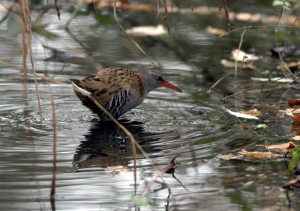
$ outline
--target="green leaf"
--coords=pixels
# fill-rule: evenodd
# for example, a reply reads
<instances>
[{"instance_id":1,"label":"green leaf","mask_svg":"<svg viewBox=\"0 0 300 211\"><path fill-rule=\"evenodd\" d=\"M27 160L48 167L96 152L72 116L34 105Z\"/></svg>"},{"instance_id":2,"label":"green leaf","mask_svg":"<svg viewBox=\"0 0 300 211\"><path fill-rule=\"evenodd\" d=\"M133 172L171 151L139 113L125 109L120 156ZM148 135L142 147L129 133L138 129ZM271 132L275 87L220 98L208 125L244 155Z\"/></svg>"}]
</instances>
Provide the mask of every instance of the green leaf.
<instances>
[{"instance_id":1,"label":"green leaf","mask_svg":"<svg viewBox=\"0 0 300 211\"><path fill-rule=\"evenodd\" d=\"M273 2L273 6L281 6L285 8L286 9L290 9L291 8L291 4L288 2L284 0L274 0Z\"/></svg>"},{"instance_id":2,"label":"green leaf","mask_svg":"<svg viewBox=\"0 0 300 211\"><path fill-rule=\"evenodd\" d=\"M285 7L290 8L291 8L291 4L289 2L285 1Z\"/></svg>"},{"instance_id":3,"label":"green leaf","mask_svg":"<svg viewBox=\"0 0 300 211\"><path fill-rule=\"evenodd\" d=\"M267 129L269 127L265 124L259 124L255 127L258 128Z\"/></svg>"},{"instance_id":4,"label":"green leaf","mask_svg":"<svg viewBox=\"0 0 300 211\"><path fill-rule=\"evenodd\" d=\"M283 6L284 4L285 3L281 0L274 0L272 6Z\"/></svg>"},{"instance_id":5,"label":"green leaf","mask_svg":"<svg viewBox=\"0 0 300 211\"><path fill-rule=\"evenodd\" d=\"M299 162L300 158L300 146L296 146L292 151L292 158L290 162L288 168L290 172L291 170L291 172L295 170L296 170L298 162Z\"/></svg>"},{"instance_id":6,"label":"green leaf","mask_svg":"<svg viewBox=\"0 0 300 211\"><path fill-rule=\"evenodd\" d=\"M137 206L146 206L148 203L148 199L144 197L137 195L135 195L133 199L134 205Z\"/></svg>"},{"instance_id":7,"label":"green leaf","mask_svg":"<svg viewBox=\"0 0 300 211\"><path fill-rule=\"evenodd\" d=\"M52 32L45 29L45 26L38 25L40 26L34 26L32 27L32 31L33 31L38 34L52 40L54 40L60 37L57 34L53 33Z\"/></svg>"},{"instance_id":8,"label":"green leaf","mask_svg":"<svg viewBox=\"0 0 300 211\"><path fill-rule=\"evenodd\" d=\"M264 75L269 75L270 74L270 70L266 70L262 72Z\"/></svg>"}]
</instances>

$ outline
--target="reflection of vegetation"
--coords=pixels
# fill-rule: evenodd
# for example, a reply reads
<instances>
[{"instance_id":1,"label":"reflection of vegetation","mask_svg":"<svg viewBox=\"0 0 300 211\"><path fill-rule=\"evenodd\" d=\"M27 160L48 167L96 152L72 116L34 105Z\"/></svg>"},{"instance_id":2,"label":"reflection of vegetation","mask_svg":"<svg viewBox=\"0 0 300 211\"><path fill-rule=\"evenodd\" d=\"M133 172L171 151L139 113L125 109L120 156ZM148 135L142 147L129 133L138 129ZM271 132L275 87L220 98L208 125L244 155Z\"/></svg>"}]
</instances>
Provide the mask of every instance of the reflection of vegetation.
<instances>
[{"instance_id":1,"label":"reflection of vegetation","mask_svg":"<svg viewBox=\"0 0 300 211\"><path fill-rule=\"evenodd\" d=\"M243 200L243 196L242 198L241 194L234 193L230 193L226 195L231 199L232 203L242 206L240 207L241 209L239 210L246 211L252 211L252 210L251 206L250 208L248 203L247 200Z\"/></svg>"},{"instance_id":2,"label":"reflection of vegetation","mask_svg":"<svg viewBox=\"0 0 300 211\"><path fill-rule=\"evenodd\" d=\"M197 102L202 101L208 101L210 98L210 94L206 92L193 92L192 94L191 92L192 98L193 100Z\"/></svg>"}]
</instances>

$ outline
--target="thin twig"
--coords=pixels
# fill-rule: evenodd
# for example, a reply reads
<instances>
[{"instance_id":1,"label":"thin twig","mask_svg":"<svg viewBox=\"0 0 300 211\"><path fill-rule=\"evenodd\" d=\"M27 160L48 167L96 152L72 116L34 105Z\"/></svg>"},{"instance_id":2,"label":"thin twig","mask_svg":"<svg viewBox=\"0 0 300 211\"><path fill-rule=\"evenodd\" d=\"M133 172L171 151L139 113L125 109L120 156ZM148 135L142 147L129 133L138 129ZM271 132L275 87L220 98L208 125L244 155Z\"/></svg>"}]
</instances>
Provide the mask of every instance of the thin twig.
<instances>
[{"instance_id":1,"label":"thin twig","mask_svg":"<svg viewBox=\"0 0 300 211\"><path fill-rule=\"evenodd\" d=\"M286 49L286 46L289 39L290 34L293 28L291 27L287 34L287 36L285 42L284 49ZM297 13L299 14L295 17L297 18L295 19L293 24L291 25L294 26L295 26L295 24L297 20L299 17L300 13Z\"/></svg>"},{"instance_id":2,"label":"thin twig","mask_svg":"<svg viewBox=\"0 0 300 211\"><path fill-rule=\"evenodd\" d=\"M237 70L238 58L239 52L240 52L243 41L243 38L245 33L247 29L244 29L244 30L241 35L239 44L237 54L235 58L235 80L237 76Z\"/></svg>"},{"instance_id":3,"label":"thin twig","mask_svg":"<svg viewBox=\"0 0 300 211\"><path fill-rule=\"evenodd\" d=\"M74 18L77 14L85 5L86 0L82 0L75 10L73 12L70 17L66 23L64 27L67 28L68 28L68 27L70 23Z\"/></svg>"},{"instance_id":4,"label":"thin twig","mask_svg":"<svg viewBox=\"0 0 300 211\"><path fill-rule=\"evenodd\" d=\"M280 59L280 60L287 71L291 74L294 79L296 79L295 75L292 73L290 69L283 60L283 58L281 52L278 51L278 55ZM276 25L278 26L280 21L283 19L284 11L285 11L285 7L283 5L281 12L281 13ZM276 26L274 36L276 46L278 49L278 43L277 32L277 28ZM286 75L284 70L282 70L282 73L286 76L288 75ZM284 51L283 52L284 54Z\"/></svg>"},{"instance_id":5,"label":"thin twig","mask_svg":"<svg viewBox=\"0 0 300 211\"><path fill-rule=\"evenodd\" d=\"M216 86L225 78L234 73L236 71L233 71L228 73L222 77L211 86L209 90L211 90Z\"/></svg>"},{"instance_id":6,"label":"thin twig","mask_svg":"<svg viewBox=\"0 0 300 211\"><path fill-rule=\"evenodd\" d=\"M168 30L169 35L170 33L170 24L169 19L168 10L166 2L166 0L164 0L165 12L165 17L164 18L166 22Z\"/></svg>"},{"instance_id":7,"label":"thin twig","mask_svg":"<svg viewBox=\"0 0 300 211\"><path fill-rule=\"evenodd\" d=\"M25 1L19 0L20 7L22 15L24 27L25 27L26 31L28 34L27 44L29 49L30 59L33 71L34 72L35 72L33 57L32 52L31 43L32 37L31 24L31 20L29 8L27 2L28 1ZM40 96L36 75L34 74L34 78L36 91L39 108L40 114L40 121L42 121L42 110L41 105ZM26 16L26 12L29 20L27 26ZM25 9L26 7L26 11L25 13Z\"/></svg>"},{"instance_id":8,"label":"thin twig","mask_svg":"<svg viewBox=\"0 0 300 211\"><path fill-rule=\"evenodd\" d=\"M224 7L225 13L227 24L227 30L229 34L230 32L230 21L229 14L227 6L227 2L226 0L222 0L222 4L221 2L219 6L219 11L221 11L221 8Z\"/></svg>"},{"instance_id":9,"label":"thin twig","mask_svg":"<svg viewBox=\"0 0 300 211\"><path fill-rule=\"evenodd\" d=\"M58 18L60 21L60 13L58 5L57 0L55 0L55 6L57 13Z\"/></svg>"},{"instance_id":10,"label":"thin twig","mask_svg":"<svg viewBox=\"0 0 300 211\"><path fill-rule=\"evenodd\" d=\"M159 15L159 0L156 0L156 8L157 16L156 17L160 16Z\"/></svg>"},{"instance_id":11,"label":"thin twig","mask_svg":"<svg viewBox=\"0 0 300 211\"><path fill-rule=\"evenodd\" d=\"M149 59L152 64L153 64L154 68L156 68L156 65L155 64L150 58L143 50L137 42L135 42L135 40L128 34L126 32L120 23L119 23L116 12L116 0L114 0L114 16L117 23L118 24L122 31L125 35L139 50Z\"/></svg>"},{"instance_id":12,"label":"thin twig","mask_svg":"<svg viewBox=\"0 0 300 211\"><path fill-rule=\"evenodd\" d=\"M244 30L241 35L239 44L237 54L235 58L235 82L237 82L237 69L238 59L239 53L241 49L243 41L243 38L245 33L247 29L244 29ZM237 105L237 99L235 99L235 108Z\"/></svg>"},{"instance_id":13,"label":"thin twig","mask_svg":"<svg viewBox=\"0 0 300 211\"><path fill-rule=\"evenodd\" d=\"M276 27L294 28L299 28L298 26L284 25L279 25L281 26L275 25L262 25L258 26L246 26L232 30L228 33L225 33L221 35L215 37L207 38L209 37L205 38L208 40L212 40L217 39L230 34L234 32L242 30L246 28L250 29L251 28L261 28Z\"/></svg>"}]
</instances>

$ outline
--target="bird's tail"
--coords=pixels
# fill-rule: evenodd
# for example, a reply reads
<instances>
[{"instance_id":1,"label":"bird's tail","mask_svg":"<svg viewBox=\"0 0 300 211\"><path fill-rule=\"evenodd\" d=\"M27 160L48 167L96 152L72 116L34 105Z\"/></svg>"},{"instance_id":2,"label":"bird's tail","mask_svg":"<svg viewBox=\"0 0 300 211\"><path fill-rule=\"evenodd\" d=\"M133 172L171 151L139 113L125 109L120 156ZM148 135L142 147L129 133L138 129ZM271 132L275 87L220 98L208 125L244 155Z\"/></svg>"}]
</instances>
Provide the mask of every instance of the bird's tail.
<instances>
[{"instance_id":1,"label":"bird's tail","mask_svg":"<svg viewBox=\"0 0 300 211\"><path fill-rule=\"evenodd\" d=\"M91 95L91 92L89 92L86 90L80 87L80 80L74 79L70 79L70 80L72 83L74 92L75 92L77 96L82 102L85 101L87 96Z\"/></svg>"}]
</instances>

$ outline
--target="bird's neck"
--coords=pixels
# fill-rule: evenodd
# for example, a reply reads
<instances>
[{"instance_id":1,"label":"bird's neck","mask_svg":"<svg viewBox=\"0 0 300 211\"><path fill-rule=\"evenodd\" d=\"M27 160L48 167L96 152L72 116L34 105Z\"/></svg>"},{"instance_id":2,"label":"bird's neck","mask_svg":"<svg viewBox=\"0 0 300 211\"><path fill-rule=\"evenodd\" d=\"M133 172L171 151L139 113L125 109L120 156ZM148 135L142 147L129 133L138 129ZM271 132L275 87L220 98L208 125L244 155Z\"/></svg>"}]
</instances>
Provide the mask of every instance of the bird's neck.
<instances>
[{"instance_id":1,"label":"bird's neck","mask_svg":"<svg viewBox=\"0 0 300 211\"><path fill-rule=\"evenodd\" d=\"M139 89L140 93L140 97L144 98L149 92L149 87L147 85L147 83L146 83L144 78L142 74L138 73L137 76L138 74L139 82L139 87L140 85Z\"/></svg>"}]
</instances>

